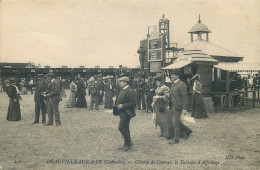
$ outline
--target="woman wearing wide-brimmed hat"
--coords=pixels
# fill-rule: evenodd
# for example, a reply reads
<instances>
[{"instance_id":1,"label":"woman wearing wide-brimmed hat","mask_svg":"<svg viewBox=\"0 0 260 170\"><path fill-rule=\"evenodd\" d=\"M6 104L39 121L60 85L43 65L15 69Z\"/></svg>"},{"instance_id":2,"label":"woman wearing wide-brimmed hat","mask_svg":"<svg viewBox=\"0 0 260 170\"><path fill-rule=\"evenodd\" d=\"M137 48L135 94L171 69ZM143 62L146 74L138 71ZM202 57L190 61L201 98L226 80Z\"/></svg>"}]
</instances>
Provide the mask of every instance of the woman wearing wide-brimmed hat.
<instances>
[{"instance_id":1,"label":"woman wearing wide-brimmed hat","mask_svg":"<svg viewBox=\"0 0 260 170\"><path fill-rule=\"evenodd\" d=\"M19 100L21 100L20 94L17 85L16 87L16 82L14 78L11 78L10 80L10 84L8 88L7 89L7 94L9 98L9 104L8 108L7 117L6 119L9 121L19 121L21 118L21 113Z\"/></svg>"},{"instance_id":2,"label":"woman wearing wide-brimmed hat","mask_svg":"<svg viewBox=\"0 0 260 170\"><path fill-rule=\"evenodd\" d=\"M153 97L153 101L152 105L156 114L156 122L155 120L156 125L159 125L161 132L160 137L164 137L171 138L173 137L173 131L171 119L171 114L169 111L170 90L170 88L163 84L163 76L161 73L160 75L156 75L154 78L155 83L157 87L157 88L155 91L155 96Z\"/></svg>"},{"instance_id":3,"label":"woman wearing wide-brimmed hat","mask_svg":"<svg viewBox=\"0 0 260 170\"><path fill-rule=\"evenodd\" d=\"M199 82L200 76L199 74L195 74L197 75L193 76L191 80L195 81L194 82L193 87L192 106L192 117L199 119L203 118L207 118L208 117L206 113L205 104L203 100L202 94L202 84Z\"/></svg>"}]
</instances>

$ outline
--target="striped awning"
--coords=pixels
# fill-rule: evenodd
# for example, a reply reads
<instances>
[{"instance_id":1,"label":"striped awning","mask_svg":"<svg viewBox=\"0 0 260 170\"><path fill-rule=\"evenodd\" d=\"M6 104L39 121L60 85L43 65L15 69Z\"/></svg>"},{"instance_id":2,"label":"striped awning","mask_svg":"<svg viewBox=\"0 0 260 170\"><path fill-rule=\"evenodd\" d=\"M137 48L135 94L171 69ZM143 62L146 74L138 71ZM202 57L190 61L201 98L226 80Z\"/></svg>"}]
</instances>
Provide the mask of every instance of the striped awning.
<instances>
[{"instance_id":1,"label":"striped awning","mask_svg":"<svg viewBox=\"0 0 260 170\"><path fill-rule=\"evenodd\" d=\"M218 65L214 65L215 68L228 71L233 72L256 72L260 71L260 63L250 63L234 62L227 62L223 63L218 63Z\"/></svg>"}]
</instances>

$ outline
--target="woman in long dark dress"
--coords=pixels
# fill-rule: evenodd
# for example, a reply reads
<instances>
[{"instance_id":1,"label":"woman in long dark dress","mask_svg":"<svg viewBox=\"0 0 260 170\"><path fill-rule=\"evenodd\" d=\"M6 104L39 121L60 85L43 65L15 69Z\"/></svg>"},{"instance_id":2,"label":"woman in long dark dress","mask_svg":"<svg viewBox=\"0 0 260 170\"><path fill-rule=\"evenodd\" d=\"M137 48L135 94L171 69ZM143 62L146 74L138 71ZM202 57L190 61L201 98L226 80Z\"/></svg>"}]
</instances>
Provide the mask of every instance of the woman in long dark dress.
<instances>
[{"instance_id":1,"label":"woman in long dark dress","mask_svg":"<svg viewBox=\"0 0 260 170\"><path fill-rule=\"evenodd\" d=\"M187 88L188 98L187 111L190 111L188 112L192 111L192 101L193 87L192 83L191 78L187 78L186 83Z\"/></svg>"},{"instance_id":2,"label":"woman in long dark dress","mask_svg":"<svg viewBox=\"0 0 260 170\"><path fill-rule=\"evenodd\" d=\"M163 76L161 75L159 75L154 78L154 80L157 87L157 88L155 91L155 95L153 98L153 102L152 104L154 108L154 110L156 114L156 123L160 128L161 132L160 137L164 137L171 138L173 137L173 128L171 120L172 115L169 111L169 106L170 92L170 88L163 84Z\"/></svg>"},{"instance_id":3,"label":"woman in long dark dress","mask_svg":"<svg viewBox=\"0 0 260 170\"><path fill-rule=\"evenodd\" d=\"M161 132L160 137L165 137L168 139L172 139L174 136L174 129L172 119L173 121L173 114L171 109L170 111L170 88L163 84L163 78L161 74L160 76L156 76L154 79L156 86L157 84L157 88L155 91L155 95L153 98L153 102L152 104L154 108L154 110L156 114L156 124L159 125ZM184 125L182 121L180 123L180 137L183 138L187 139L188 138L190 133L192 132L190 128Z\"/></svg>"},{"instance_id":4,"label":"woman in long dark dress","mask_svg":"<svg viewBox=\"0 0 260 170\"><path fill-rule=\"evenodd\" d=\"M11 79L10 86L8 86L7 90L7 94L10 99L9 100L9 105L7 114L7 118L5 118L9 121L19 121L21 118L21 113L19 100L21 100L21 99L18 88L16 85L15 79Z\"/></svg>"},{"instance_id":5,"label":"woman in long dark dress","mask_svg":"<svg viewBox=\"0 0 260 170\"><path fill-rule=\"evenodd\" d=\"M104 90L105 90L105 101L104 108L107 109L112 109L113 107L113 100L115 88L114 82L113 84L112 79L114 77L110 76L107 76L107 80L109 81L106 82Z\"/></svg>"},{"instance_id":6,"label":"woman in long dark dress","mask_svg":"<svg viewBox=\"0 0 260 170\"><path fill-rule=\"evenodd\" d=\"M84 83L84 80L80 78L77 78L76 82L77 88L77 108L87 108L86 96L86 87Z\"/></svg>"},{"instance_id":7,"label":"woman in long dark dress","mask_svg":"<svg viewBox=\"0 0 260 170\"><path fill-rule=\"evenodd\" d=\"M208 117L206 113L205 104L203 100L202 94L202 85L199 81L200 76L197 74L191 79L194 79L193 91L192 102L192 117L199 119L203 118L207 118Z\"/></svg>"}]
</instances>

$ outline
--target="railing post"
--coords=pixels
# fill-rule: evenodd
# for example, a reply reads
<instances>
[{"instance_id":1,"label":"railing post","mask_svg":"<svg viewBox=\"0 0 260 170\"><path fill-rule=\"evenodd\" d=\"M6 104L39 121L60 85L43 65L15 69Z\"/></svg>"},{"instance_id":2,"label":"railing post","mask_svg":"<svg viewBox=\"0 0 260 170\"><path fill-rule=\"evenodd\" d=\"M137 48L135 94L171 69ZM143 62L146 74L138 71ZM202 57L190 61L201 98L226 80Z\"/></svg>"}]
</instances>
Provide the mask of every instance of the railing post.
<instances>
[{"instance_id":1,"label":"railing post","mask_svg":"<svg viewBox=\"0 0 260 170\"><path fill-rule=\"evenodd\" d=\"M259 86L257 87L258 97L258 102L259 100Z\"/></svg>"},{"instance_id":2,"label":"railing post","mask_svg":"<svg viewBox=\"0 0 260 170\"><path fill-rule=\"evenodd\" d=\"M228 103L226 103L228 107L229 110L231 107L230 94L227 93L226 96L226 102Z\"/></svg>"},{"instance_id":3,"label":"railing post","mask_svg":"<svg viewBox=\"0 0 260 170\"><path fill-rule=\"evenodd\" d=\"M256 95L256 91L255 90L251 91L253 92L253 108L255 108L255 103Z\"/></svg>"}]
</instances>

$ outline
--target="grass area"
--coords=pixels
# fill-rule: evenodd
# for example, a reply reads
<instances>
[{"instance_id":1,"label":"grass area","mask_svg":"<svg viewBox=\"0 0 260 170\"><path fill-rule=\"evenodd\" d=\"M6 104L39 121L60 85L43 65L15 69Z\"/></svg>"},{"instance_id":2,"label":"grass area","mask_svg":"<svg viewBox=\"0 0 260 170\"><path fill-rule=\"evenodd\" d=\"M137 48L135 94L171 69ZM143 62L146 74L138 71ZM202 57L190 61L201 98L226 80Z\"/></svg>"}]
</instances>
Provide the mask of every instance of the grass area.
<instances>
[{"instance_id":1,"label":"grass area","mask_svg":"<svg viewBox=\"0 0 260 170\"><path fill-rule=\"evenodd\" d=\"M6 116L8 104L8 99L5 93L0 93L0 169L66 169L260 169L260 143L259 108L243 110L243 111L238 110L230 114L227 112L210 114L208 119L196 120L196 124L184 123L194 131L188 140L181 139L179 144L175 145L169 145L167 140L163 138L159 138L159 132L154 129L151 117L153 115L138 111L136 117L131 120L130 128L132 140L134 145L129 152L124 152L116 149L123 144L123 140L118 130L119 118L112 115L111 111L103 109L103 104L99 111L75 108L65 108L65 98L60 104L60 109L62 126L59 127L51 126L46 127L41 124L35 125L31 124L34 120L34 109L33 94L26 95L21 102L22 116L22 120L17 122L12 122L6 121Z\"/></svg>"}]
</instances>

